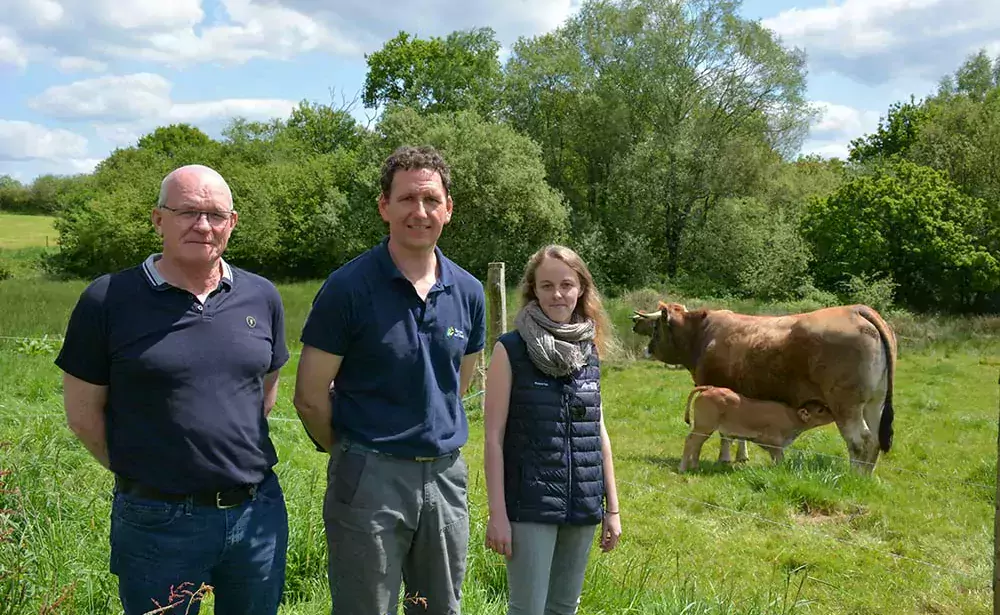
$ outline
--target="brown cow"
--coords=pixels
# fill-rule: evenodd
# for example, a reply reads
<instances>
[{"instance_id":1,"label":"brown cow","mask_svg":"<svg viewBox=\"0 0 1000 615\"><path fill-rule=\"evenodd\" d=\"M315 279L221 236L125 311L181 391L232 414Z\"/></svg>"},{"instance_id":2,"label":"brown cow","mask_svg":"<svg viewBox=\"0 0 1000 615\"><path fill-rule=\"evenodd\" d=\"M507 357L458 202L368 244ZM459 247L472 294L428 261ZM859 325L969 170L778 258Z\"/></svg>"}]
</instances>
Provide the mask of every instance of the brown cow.
<instances>
[{"instance_id":1,"label":"brown cow","mask_svg":"<svg viewBox=\"0 0 1000 615\"><path fill-rule=\"evenodd\" d=\"M749 440L765 448L776 464L782 460L785 449L804 431L834 422L833 416L825 406L815 401L807 401L798 409L778 402L759 400L742 396L727 388L705 385L694 388L689 395L685 410L685 421L693 427L686 439L679 469L680 473L698 466L702 445L717 429L721 435ZM695 409L692 417L692 403Z\"/></svg>"},{"instance_id":2,"label":"brown cow","mask_svg":"<svg viewBox=\"0 0 1000 615\"><path fill-rule=\"evenodd\" d=\"M895 336L890 327L874 309L863 305L839 306L788 316L750 316L723 310L702 309L690 311L680 304L660 302L660 311L649 314L635 312L633 331L651 336L648 353L666 364L682 365L689 370L696 385L712 385L726 387L752 398L777 401L796 408L811 400L816 400L830 409L840 432L846 442L852 466L865 474L873 471L880 449L887 452L891 448L893 412L892 400L897 348Z\"/></svg>"}]
</instances>

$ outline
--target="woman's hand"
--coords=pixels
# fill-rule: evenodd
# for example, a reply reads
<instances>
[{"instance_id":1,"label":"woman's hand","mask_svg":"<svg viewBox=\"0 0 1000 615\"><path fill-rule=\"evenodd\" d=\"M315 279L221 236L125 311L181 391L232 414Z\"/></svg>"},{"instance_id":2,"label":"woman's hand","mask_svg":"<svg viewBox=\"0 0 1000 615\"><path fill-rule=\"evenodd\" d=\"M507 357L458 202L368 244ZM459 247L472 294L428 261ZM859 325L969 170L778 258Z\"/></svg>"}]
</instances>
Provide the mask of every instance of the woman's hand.
<instances>
[{"instance_id":1,"label":"woman's hand","mask_svg":"<svg viewBox=\"0 0 1000 615\"><path fill-rule=\"evenodd\" d=\"M606 553L612 551L617 545L622 532L621 527L620 515L617 511L612 513L605 513L602 523L600 546L601 550Z\"/></svg>"},{"instance_id":2,"label":"woman's hand","mask_svg":"<svg viewBox=\"0 0 1000 615\"><path fill-rule=\"evenodd\" d=\"M488 521L485 542L486 547L501 555L503 555L509 560L512 556L512 549L511 526L506 514L499 516L490 515Z\"/></svg>"}]
</instances>

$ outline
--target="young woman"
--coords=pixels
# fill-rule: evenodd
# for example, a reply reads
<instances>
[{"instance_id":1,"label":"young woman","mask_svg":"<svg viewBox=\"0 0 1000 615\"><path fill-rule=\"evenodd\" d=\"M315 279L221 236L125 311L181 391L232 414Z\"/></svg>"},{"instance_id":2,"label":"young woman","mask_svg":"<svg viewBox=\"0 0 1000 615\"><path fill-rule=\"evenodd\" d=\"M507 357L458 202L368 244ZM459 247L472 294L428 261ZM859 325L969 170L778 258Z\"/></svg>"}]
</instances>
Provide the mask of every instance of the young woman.
<instances>
[{"instance_id":1,"label":"young woman","mask_svg":"<svg viewBox=\"0 0 1000 615\"><path fill-rule=\"evenodd\" d=\"M536 252L527 264L522 282L522 308L515 320L516 329L498 338L488 367L485 398L485 467L489 505L486 546L507 558L510 615L574 614L578 607L588 558L597 526L601 527L600 546L605 553L615 548L622 530L612 460L612 451L602 414L600 384L600 359L613 339L612 329L587 266L575 252L565 246L549 245Z\"/></svg>"}]
</instances>

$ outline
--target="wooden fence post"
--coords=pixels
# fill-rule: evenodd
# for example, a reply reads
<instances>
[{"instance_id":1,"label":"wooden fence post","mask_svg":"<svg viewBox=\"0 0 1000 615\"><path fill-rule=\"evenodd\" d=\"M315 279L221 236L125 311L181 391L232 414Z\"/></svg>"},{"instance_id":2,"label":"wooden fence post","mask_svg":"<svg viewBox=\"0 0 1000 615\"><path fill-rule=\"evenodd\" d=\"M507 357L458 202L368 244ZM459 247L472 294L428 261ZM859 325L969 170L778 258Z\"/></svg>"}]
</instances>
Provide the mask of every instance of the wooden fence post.
<instances>
[{"instance_id":1,"label":"wooden fence post","mask_svg":"<svg viewBox=\"0 0 1000 615\"><path fill-rule=\"evenodd\" d=\"M487 333L487 348L492 350L499 336L506 332L507 315L506 304L505 262L491 262L489 265L486 294L487 294L489 318Z\"/></svg>"},{"instance_id":2,"label":"wooden fence post","mask_svg":"<svg viewBox=\"0 0 1000 615\"><path fill-rule=\"evenodd\" d=\"M994 615L1000 615L1000 593L997 592L1000 587L1000 568L998 568L998 560L1000 560L1000 413L998 413L998 421L997 468L996 472L997 480L996 486L997 490L995 500L994 544L994 569L992 589L993 589L993 611ZM998 377L998 387L1000 387L1000 377Z\"/></svg>"},{"instance_id":3,"label":"wooden fence post","mask_svg":"<svg viewBox=\"0 0 1000 615\"><path fill-rule=\"evenodd\" d=\"M487 311L489 315L485 347L478 362L476 371L469 388L468 395L474 394L481 391L485 388L485 372L488 358L499 336L506 332L507 315L506 310L506 289L504 277L505 264L501 262L491 262L489 265L487 282L484 288L487 302Z\"/></svg>"}]
</instances>

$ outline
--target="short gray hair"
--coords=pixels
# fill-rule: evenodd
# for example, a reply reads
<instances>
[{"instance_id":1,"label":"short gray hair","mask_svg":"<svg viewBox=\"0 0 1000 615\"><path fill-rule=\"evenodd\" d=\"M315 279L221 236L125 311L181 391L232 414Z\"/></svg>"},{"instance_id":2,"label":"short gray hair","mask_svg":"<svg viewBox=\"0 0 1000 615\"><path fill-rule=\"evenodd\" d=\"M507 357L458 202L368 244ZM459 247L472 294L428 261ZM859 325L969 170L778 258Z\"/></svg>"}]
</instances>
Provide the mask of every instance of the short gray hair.
<instances>
[{"instance_id":1,"label":"short gray hair","mask_svg":"<svg viewBox=\"0 0 1000 615\"><path fill-rule=\"evenodd\" d=\"M207 178L219 183L224 190L228 198L230 205L230 209L234 208L232 193L230 188L224 178L218 172L211 168L203 165L195 164L183 166L175 169L165 176L161 183L157 203L157 208L165 208L168 198L169 186L175 179L178 174L193 171L203 178Z\"/></svg>"}]
</instances>

